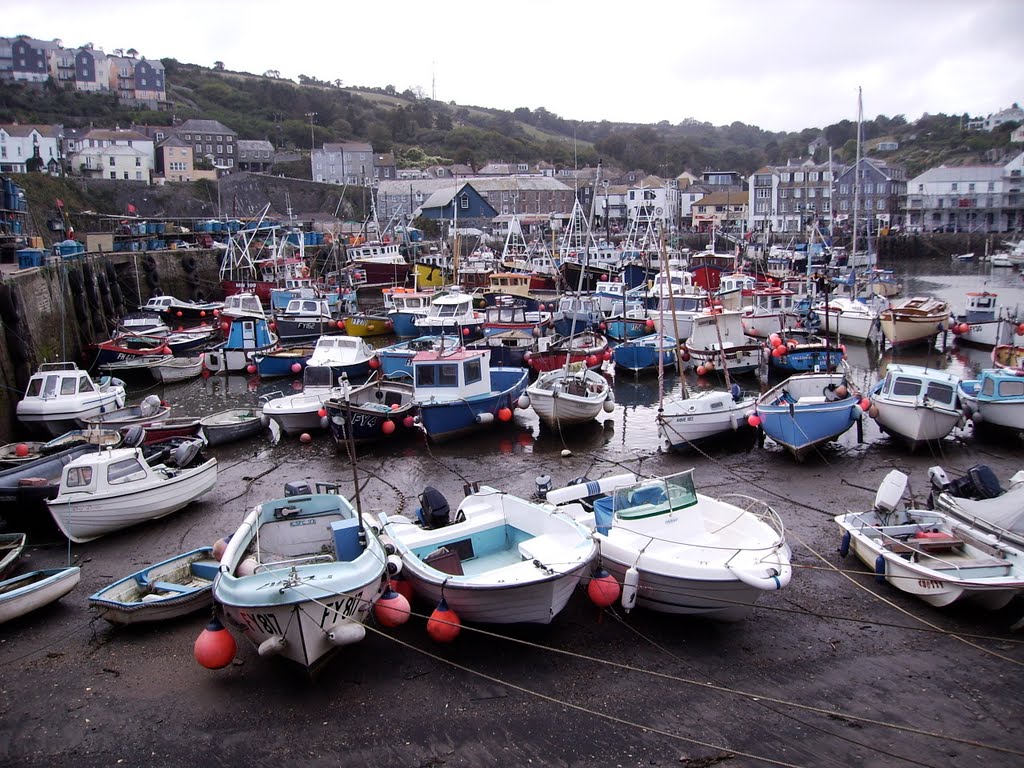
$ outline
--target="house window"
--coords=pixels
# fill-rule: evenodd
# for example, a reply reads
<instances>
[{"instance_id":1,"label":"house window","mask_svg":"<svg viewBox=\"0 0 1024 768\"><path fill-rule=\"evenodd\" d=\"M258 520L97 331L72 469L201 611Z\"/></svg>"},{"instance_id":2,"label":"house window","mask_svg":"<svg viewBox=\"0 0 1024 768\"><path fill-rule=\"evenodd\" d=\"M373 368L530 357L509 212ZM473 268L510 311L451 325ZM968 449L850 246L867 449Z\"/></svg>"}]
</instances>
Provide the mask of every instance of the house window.
<instances>
[{"instance_id":1,"label":"house window","mask_svg":"<svg viewBox=\"0 0 1024 768\"><path fill-rule=\"evenodd\" d=\"M874 184L870 183L865 183L863 192L866 194L874 194Z\"/></svg>"},{"instance_id":2,"label":"house window","mask_svg":"<svg viewBox=\"0 0 1024 768\"><path fill-rule=\"evenodd\" d=\"M958 191L958 183L955 182L951 184L951 190L954 192Z\"/></svg>"},{"instance_id":3,"label":"house window","mask_svg":"<svg viewBox=\"0 0 1024 768\"><path fill-rule=\"evenodd\" d=\"M108 166L111 167L115 167L116 165L116 157L112 156L108 157Z\"/></svg>"},{"instance_id":4,"label":"house window","mask_svg":"<svg viewBox=\"0 0 1024 768\"><path fill-rule=\"evenodd\" d=\"M223 147L222 143L217 145L216 153L219 155L224 154Z\"/></svg>"},{"instance_id":5,"label":"house window","mask_svg":"<svg viewBox=\"0 0 1024 768\"><path fill-rule=\"evenodd\" d=\"M885 208L885 201L882 199L878 199L877 202L876 209L880 211L884 210Z\"/></svg>"},{"instance_id":6,"label":"house window","mask_svg":"<svg viewBox=\"0 0 1024 768\"><path fill-rule=\"evenodd\" d=\"M460 210L469 210L469 200L468 195L464 194L460 196Z\"/></svg>"},{"instance_id":7,"label":"house window","mask_svg":"<svg viewBox=\"0 0 1024 768\"><path fill-rule=\"evenodd\" d=\"M227 154L233 154L233 146L235 145L228 144L226 150L227 150Z\"/></svg>"},{"instance_id":8,"label":"house window","mask_svg":"<svg viewBox=\"0 0 1024 768\"><path fill-rule=\"evenodd\" d=\"M110 173L110 177L112 180L116 180L117 179L117 175L116 171L111 171Z\"/></svg>"},{"instance_id":9,"label":"house window","mask_svg":"<svg viewBox=\"0 0 1024 768\"><path fill-rule=\"evenodd\" d=\"M142 163L141 164L141 160L140 156L135 158L135 163L136 167L141 167Z\"/></svg>"},{"instance_id":10,"label":"house window","mask_svg":"<svg viewBox=\"0 0 1024 768\"><path fill-rule=\"evenodd\" d=\"M845 195L849 194L849 185L847 184L841 184L840 187L840 194Z\"/></svg>"},{"instance_id":11,"label":"house window","mask_svg":"<svg viewBox=\"0 0 1024 768\"><path fill-rule=\"evenodd\" d=\"M975 190L975 184L973 183L969 183L968 186L968 192L973 193Z\"/></svg>"},{"instance_id":12,"label":"house window","mask_svg":"<svg viewBox=\"0 0 1024 768\"><path fill-rule=\"evenodd\" d=\"M140 172L136 172L136 180L142 181L142 173Z\"/></svg>"}]
</instances>

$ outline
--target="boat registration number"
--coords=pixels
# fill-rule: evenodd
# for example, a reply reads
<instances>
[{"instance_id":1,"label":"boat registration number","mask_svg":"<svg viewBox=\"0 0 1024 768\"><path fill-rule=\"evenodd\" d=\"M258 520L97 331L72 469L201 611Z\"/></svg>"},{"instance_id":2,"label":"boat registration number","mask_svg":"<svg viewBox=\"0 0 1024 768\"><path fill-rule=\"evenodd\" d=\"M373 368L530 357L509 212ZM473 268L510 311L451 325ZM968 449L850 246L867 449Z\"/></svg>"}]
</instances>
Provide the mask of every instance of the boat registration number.
<instances>
[{"instance_id":1,"label":"boat registration number","mask_svg":"<svg viewBox=\"0 0 1024 768\"><path fill-rule=\"evenodd\" d=\"M923 579L918 580L919 587L926 589L941 589L943 585L940 581L935 580Z\"/></svg>"}]
</instances>

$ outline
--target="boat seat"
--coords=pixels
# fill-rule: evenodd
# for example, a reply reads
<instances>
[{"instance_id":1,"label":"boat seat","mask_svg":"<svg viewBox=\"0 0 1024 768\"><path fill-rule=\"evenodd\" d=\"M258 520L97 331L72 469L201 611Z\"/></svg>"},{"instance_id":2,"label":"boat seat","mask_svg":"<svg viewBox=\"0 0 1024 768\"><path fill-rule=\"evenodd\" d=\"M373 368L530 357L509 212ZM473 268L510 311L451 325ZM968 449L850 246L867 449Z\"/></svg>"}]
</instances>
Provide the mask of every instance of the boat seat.
<instances>
[{"instance_id":1,"label":"boat seat","mask_svg":"<svg viewBox=\"0 0 1024 768\"><path fill-rule=\"evenodd\" d=\"M184 585L168 582L158 581L149 583L150 588L163 591L183 593L192 591L193 588Z\"/></svg>"},{"instance_id":2,"label":"boat seat","mask_svg":"<svg viewBox=\"0 0 1024 768\"><path fill-rule=\"evenodd\" d=\"M544 564L565 562L568 558L563 540L554 534L543 534L520 542L518 546L519 552L525 560L537 560Z\"/></svg>"},{"instance_id":3,"label":"boat seat","mask_svg":"<svg viewBox=\"0 0 1024 768\"><path fill-rule=\"evenodd\" d=\"M219 563L213 560L201 560L192 563L190 567L191 573L198 578L211 581L214 581L219 571Z\"/></svg>"},{"instance_id":4,"label":"boat seat","mask_svg":"<svg viewBox=\"0 0 1024 768\"><path fill-rule=\"evenodd\" d=\"M801 396L797 402L799 404L821 404L827 402L826 397L824 396Z\"/></svg>"},{"instance_id":5,"label":"boat seat","mask_svg":"<svg viewBox=\"0 0 1024 768\"><path fill-rule=\"evenodd\" d=\"M934 570L953 571L988 569L998 568L1008 573L1013 564L1009 561L994 557L982 556L976 558L960 560L942 561L936 561L926 557L919 558L918 562Z\"/></svg>"}]
</instances>

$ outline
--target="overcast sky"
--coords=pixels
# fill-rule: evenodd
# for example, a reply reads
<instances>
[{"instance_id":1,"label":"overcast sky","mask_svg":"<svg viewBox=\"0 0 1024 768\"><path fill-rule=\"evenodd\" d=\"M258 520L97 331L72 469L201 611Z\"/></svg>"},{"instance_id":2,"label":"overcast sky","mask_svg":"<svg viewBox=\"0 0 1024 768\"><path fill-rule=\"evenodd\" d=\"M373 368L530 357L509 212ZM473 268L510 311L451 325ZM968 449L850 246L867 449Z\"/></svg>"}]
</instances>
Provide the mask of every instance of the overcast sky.
<instances>
[{"instance_id":1,"label":"overcast sky","mask_svg":"<svg viewBox=\"0 0 1024 768\"><path fill-rule=\"evenodd\" d=\"M1024 99L1024 0L732 0L720 3L687 1L517 0L508 3L311 1L219 0L132 1L9 0L0 16L0 37L24 34L74 47L90 42L107 52L133 48L147 58L167 58L207 66L221 60L227 69L261 74L271 69L292 80L300 74L351 85L420 89L441 101L506 109L543 107L566 119L677 123L689 117L721 126L737 121L774 131L791 131L857 119L857 86L863 87L864 117L904 115L912 122L924 113L987 115Z\"/></svg>"}]
</instances>

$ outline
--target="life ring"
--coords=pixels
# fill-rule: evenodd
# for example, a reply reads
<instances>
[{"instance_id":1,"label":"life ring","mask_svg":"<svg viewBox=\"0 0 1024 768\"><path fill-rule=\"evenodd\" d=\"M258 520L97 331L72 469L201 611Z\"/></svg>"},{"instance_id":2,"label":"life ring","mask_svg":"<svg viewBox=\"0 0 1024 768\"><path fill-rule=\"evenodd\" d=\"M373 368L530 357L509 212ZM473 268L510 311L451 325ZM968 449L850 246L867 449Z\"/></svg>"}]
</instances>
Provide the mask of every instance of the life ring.
<instances>
[{"instance_id":1,"label":"life ring","mask_svg":"<svg viewBox=\"0 0 1024 768\"><path fill-rule=\"evenodd\" d=\"M145 269L149 271L155 271L156 267L156 261L152 255L148 255L148 254L143 257L142 262Z\"/></svg>"},{"instance_id":2,"label":"life ring","mask_svg":"<svg viewBox=\"0 0 1024 768\"><path fill-rule=\"evenodd\" d=\"M308 266L304 265L301 269L301 276L304 278L308 278L310 274L310 271Z\"/></svg>"},{"instance_id":3,"label":"life ring","mask_svg":"<svg viewBox=\"0 0 1024 768\"><path fill-rule=\"evenodd\" d=\"M148 285L152 290L158 287L160 283L160 277L158 272L153 271L146 274L146 281Z\"/></svg>"}]
</instances>

